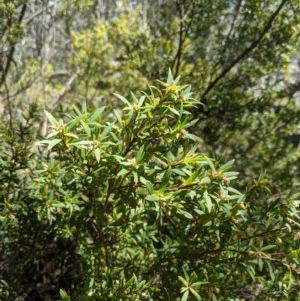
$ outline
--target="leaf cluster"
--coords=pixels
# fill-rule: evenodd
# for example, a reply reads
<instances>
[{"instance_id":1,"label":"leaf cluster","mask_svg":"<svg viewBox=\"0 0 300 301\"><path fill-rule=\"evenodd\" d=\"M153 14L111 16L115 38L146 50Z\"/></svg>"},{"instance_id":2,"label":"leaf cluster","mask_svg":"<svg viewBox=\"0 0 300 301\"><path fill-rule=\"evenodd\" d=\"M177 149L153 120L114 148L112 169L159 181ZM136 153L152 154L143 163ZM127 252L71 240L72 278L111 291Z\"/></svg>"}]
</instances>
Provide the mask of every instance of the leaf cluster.
<instances>
[{"instance_id":1,"label":"leaf cluster","mask_svg":"<svg viewBox=\"0 0 300 301\"><path fill-rule=\"evenodd\" d=\"M190 129L197 121L192 119L191 111L198 103L192 96L190 86L180 84L179 78L174 79L170 71L167 82L159 82L159 87L151 86L138 97L132 93L129 99L117 94L116 98L121 102L120 109L110 110L102 107L89 111L85 102L81 108L74 107L72 112L61 113L61 120L46 110L45 114L50 124L48 135L35 146L41 151L18 160L12 147L18 148L23 143L11 141L9 136L1 136L6 143L1 150L2 169L1 204L3 211L1 218L1 257L5 265L1 287L3 296L15 297L22 294L29 300L30 296L66 300L242 300L286 300L299 297L299 254L297 245L299 240L299 225L298 204L293 193L284 198L272 194L269 182L263 176L242 193L234 187L238 174L232 170L233 160L224 164L201 153L203 144L198 137L190 133ZM30 284L25 293L21 284L26 275ZM32 145L27 145L20 153L31 152ZM6 188L14 182L19 183L10 190ZM48 276L37 281L40 273ZM51 286L55 288L50 292L43 288ZM21 161L23 165L7 165ZM62 278L69 280L62 285ZM14 262L16 255L20 260Z\"/></svg>"}]
</instances>

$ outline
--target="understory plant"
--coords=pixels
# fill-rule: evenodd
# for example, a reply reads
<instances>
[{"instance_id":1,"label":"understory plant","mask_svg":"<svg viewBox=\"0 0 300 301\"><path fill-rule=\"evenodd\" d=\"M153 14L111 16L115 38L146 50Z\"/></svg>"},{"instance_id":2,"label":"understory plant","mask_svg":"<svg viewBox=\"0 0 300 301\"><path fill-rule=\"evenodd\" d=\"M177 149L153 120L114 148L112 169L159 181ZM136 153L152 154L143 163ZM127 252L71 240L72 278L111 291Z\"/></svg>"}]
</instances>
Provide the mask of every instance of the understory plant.
<instances>
[{"instance_id":1,"label":"understory plant","mask_svg":"<svg viewBox=\"0 0 300 301\"><path fill-rule=\"evenodd\" d=\"M273 195L268 180L262 176L242 193L233 187L238 180L238 174L231 170L235 160L225 163L208 157L201 152L202 141L188 130L198 121L191 118L191 109L202 104L193 99L190 85L183 85L169 73L167 82L159 82L159 87L152 86L138 96L132 93L130 100L115 94L121 105L113 111L104 107L89 110L86 103L56 119L55 113L45 112L49 123L49 134L32 149L35 154L29 163L31 169L22 198L5 195L2 204L23 204L22 210L15 207L14 236L10 237L11 227L5 226L5 241L11 243L10 254L22 241L22 250L31 254L19 267L19 275L29 271L37 273L43 270L54 278L53 292L43 291L40 284L23 295L27 301L34 290L46 300L46 296L52 295L49 300L179 300L299 300L299 227L298 204L293 190L290 195ZM8 263L3 286L9 285L17 290L20 277L12 278L10 273L13 263ZM31 222L18 222L30 215ZM20 230L23 235L23 240L15 234ZM37 280L33 276L31 286ZM0 230L2 242L4 232Z\"/></svg>"}]
</instances>

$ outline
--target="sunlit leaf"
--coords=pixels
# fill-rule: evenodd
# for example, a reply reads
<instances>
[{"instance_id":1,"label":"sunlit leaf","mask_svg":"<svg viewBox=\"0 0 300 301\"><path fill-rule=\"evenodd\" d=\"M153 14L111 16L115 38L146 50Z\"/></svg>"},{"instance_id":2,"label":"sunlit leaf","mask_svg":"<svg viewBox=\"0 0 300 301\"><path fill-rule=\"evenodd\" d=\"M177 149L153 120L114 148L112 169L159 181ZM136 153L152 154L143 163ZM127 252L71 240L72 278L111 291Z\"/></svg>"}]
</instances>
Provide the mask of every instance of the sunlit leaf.
<instances>
[{"instance_id":1,"label":"sunlit leaf","mask_svg":"<svg viewBox=\"0 0 300 301\"><path fill-rule=\"evenodd\" d=\"M181 301L186 301L188 298L189 294L189 290L185 291L181 299Z\"/></svg>"},{"instance_id":2,"label":"sunlit leaf","mask_svg":"<svg viewBox=\"0 0 300 301\"><path fill-rule=\"evenodd\" d=\"M94 151L95 157L98 163L100 162L101 154L101 152L99 148L96 148Z\"/></svg>"},{"instance_id":3,"label":"sunlit leaf","mask_svg":"<svg viewBox=\"0 0 300 301\"><path fill-rule=\"evenodd\" d=\"M62 140L63 139L52 139L54 140L50 140L48 143L48 150L51 150L55 145L59 144Z\"/></svg>"},{"instance_id":4,"label":"sunlit leaf","mask_svg":"<svg viewBox=\"0 0 300 301\"><path fill-rule=\"evenodd\" d=\"M44 112L47 117L47 118L51 124L53 126L57 126L59 125L59 121L56 120L49 112L45 110Z\"/></svg>"},{"instance_id":5,"label":"sunlit leaf","mask_svg":"<svg viewBox=\"0 0 300 301\"><path fill-rule=\"evenodd\" d=\"M116 93L113 94L119 99L126 105L131 108L132 108L132 106L130 102L124 97L123 96Z\"/></svg>"},{"instance_id":6,"label":"sunlit leaf","mask_svg":"<svg viewBox=\"0 0 300 301\"><path fill-rule=\"evenodd\" d=\"M209 196L207 191L205 191L203 196L206 203L206 205L208 212L211 212L212 206L212 202L210 196Z\"/></svg>"}]
</instances>

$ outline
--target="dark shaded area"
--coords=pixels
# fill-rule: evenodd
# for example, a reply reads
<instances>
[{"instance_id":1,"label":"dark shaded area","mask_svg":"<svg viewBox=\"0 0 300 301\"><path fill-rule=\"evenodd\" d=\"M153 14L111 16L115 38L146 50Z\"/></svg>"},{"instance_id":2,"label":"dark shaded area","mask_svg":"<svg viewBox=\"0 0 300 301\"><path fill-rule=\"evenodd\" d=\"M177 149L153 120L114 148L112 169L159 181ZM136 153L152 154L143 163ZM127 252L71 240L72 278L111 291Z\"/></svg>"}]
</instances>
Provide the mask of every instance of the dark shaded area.
<instances>
[{"instance_id":1,"label":"dark shaded area","mask_svg":"<svg viewBox=\"0 0 300 301\"><path fill-rule=\"evenodd\" d=\"M2 262L0 273L6 280L10 286L10 290L15 293L7 300L15 300L16 297L22 297L27 301L47 301L58 300L59 296L58 294L60 289L63 288L72 295L72 288L80 283L80 269L79 258L75 254L73 246L60 242L53 242L43 246L41 244L31 251L31 257L35 254L34 258L28 258L29 251L17 250Z\"/></svg>"},{"instance_id":2,"label":"dark shaded area","mask_svg":"<svg viewBox=\"0 0 300 301\"><path fill-rule=\"evenodd\" d=\"M300 143L300 134L292 134L294 135L287 136L285 137L285 141L289 143L293 144L293 146L298 147Z\"/></svg>"}]
</instances>

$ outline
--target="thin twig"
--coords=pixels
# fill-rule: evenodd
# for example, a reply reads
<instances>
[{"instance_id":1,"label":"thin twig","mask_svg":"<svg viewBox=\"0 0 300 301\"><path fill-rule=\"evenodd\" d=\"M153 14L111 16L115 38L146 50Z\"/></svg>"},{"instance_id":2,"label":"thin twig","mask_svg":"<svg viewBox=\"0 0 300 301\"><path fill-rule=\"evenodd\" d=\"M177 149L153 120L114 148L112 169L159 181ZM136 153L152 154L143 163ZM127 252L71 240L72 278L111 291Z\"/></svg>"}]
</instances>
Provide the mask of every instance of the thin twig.
<instances>
[{"instance_id":1,"label":"thin twig","mask_svg":"<svg viewBox=\"0 0 300 301\"><path fill-rule=\"evenodd\" d=\"M80 72L81 71L74 73L67 81L63 88L54 101L51 105L51 109L52 108L56 107L61 100L69 89L70 89L74 81L78 76Z\"/></svg>"},{"instance_id":2,"label":"thin twig","mask_svg":"<svg viewBox=\"0 0 300 301\"><path fill-rule=\"evenodd\" d=\"M5 85L6 78L12 62L13 62L13 58L15 50L16 42L12 45L11 44L11 48L7 57L7 61L2 74L0 82L0 88L4 83ZM18 23L19 27L20 27L26 11L27 7L26 3L24 4L23 4L18 21Z\"/></svg>"},{"instance_id":3,"label":"thin twig","mask_svg":"<svg viewBox=\"0 0 300 301\"><path fill-rule=\"evenodd\" d=\"M58 1L56 1L56 2L48 4L48 6L44 6L43 8L36 12L32 15L28 17L28 18L24 20L24 24L26 25L28 24L35 18L41 14L47 9L52 8L50 7L54 6L60 2Z\"/></svg>"},{"instance_id":4,"label":"thin twig","mask_svg":"<svg viewBox=\"0 0 300 301\"><path fill-rule=\"evenodd\" d=\"M13 128L13 124L12 120L13 120L12 110L12 106L10 97L9 90L6 80L6 78L4 78L4 80L3 84L5 88L7 104L8 104L9 121L10 130L11 129Z\"/></svg>"},{"instance_id":5,"label":"thin twig","mask_svg":"<svg viewBox=\"0 0 300 301\"><path fill-rule=\"evenodd\" d=\"M252 42L250 46L245 49L242 53L235 58L229 66L224 69L223 70L208 86L204 92L201 97L201 99L204 99L209 92L214 88L223 77L225 77L230 70L243 59L257 47L260 43L264 37L272 27L273 23L275 19L288 1L289 0L282 0L281 4L280 4L276 10L271 16L258 38Z\"/></svg>"}]
</instances>

